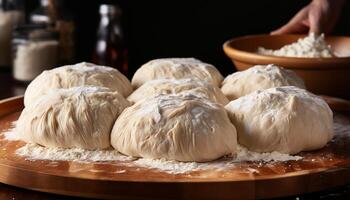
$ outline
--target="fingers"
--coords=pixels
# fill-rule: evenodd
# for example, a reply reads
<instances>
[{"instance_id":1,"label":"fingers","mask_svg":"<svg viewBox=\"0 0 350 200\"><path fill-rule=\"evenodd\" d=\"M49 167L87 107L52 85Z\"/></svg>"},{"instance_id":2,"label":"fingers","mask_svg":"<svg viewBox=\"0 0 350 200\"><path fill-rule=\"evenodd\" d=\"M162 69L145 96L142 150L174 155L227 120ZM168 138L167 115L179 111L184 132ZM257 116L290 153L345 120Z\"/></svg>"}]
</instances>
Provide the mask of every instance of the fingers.
<instances>
[{"instance_id":1,"label":"fingers","mask_svg":"<svg viewBox=\"0 0 350 200\"><path fill-rule=\"evenodd\" d=\"M323 32L330 32L336 23L337 19L338 19L342 4L338 2L334 1L322 0L312 1L309 5L305 7L296 14L287 24L276 30L271 32L272 35L286 34L291 33L306 33L309 29L309 33L314 32L315 34L319 34ZM332 7L333 4L337 6Z\"/></svg>"},{"instance_id":2,"label":"fingers","mask_svg":"<svg viewBox=\"0 0 350 200\"><path fill-rule=\"evenodd\" d=\"M277 35L293 33L302 33L307 32L308 28L308 27L303 24L303 23L300 23L296 24L292 24L288 25L288 24L282 27L281 28L271 32L271 35Z\"/></svg>"},{"instance_id":3,"label":"fingers","mask_svg":"<svg viewBox=\"0 0 350 200\"><path fill-rule=\"evenodd\" d=\"M312 32L316 34L320 34L320 33L324 32L323 26L323 17L322 19L323 14L321 8L317 8L315 7L311 9L310 8L309 17L308 15L310 27L309 32L312 33Z\"/></svg>"},{"instance_id":4,"label":"fingers","mask_svg":"<svg viewBox=\"0 0 350 200\"><path fill-rule=\"evenodd\" d=\"M308 27L306 22L308 17L308 15L309 7L307 6L298 12L287 24L276 30L271 32L272 35L286 34L291 33L302 33L307 31Z\"/></svg>"},{"instance_id":5,"label":"fingers","mask_svg":"<svg viewBox=\"0 0 350 200\"><path fill-rule=\"evenodd\" d=\"M315 33L317 35L323 32L321 27L317 20L312 20L314 19L310 18L310 26L309 33Z\"/></svg>"}]
</instances>

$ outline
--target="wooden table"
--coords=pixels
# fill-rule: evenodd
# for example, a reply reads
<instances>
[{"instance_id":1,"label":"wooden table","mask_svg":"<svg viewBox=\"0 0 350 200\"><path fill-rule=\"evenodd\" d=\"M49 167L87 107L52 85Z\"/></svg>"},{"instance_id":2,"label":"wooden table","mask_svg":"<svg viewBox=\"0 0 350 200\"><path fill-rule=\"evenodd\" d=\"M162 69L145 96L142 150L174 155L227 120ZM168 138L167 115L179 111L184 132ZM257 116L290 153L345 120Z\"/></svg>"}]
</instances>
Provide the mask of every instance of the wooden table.
<instances>
[{"instance_id":1,"label":"wooden table","mask_svg":"<svg viewBox=\"0 0 350 200\"><path fill-rule=\"evenodd\" d=\"M65 196L49 194L40 192L32 191L2 184L0 182L0 199L29 199L27 200L36 199L76 199L78 198ZM13 80L10 72L5 70L6 71L0 71L0 99L7 98L12 96L19 95L23 94L25 90L26 84L21 83L17 83L17 82ZM305 194L297 197L300 199L310 199L321 198L326 199L330 198L335 199L333 198L340 199L350 199L350 185L349 185L329 190L316 193L309 194ZM296 197L287 197L283 199L296 199Z\"/></svg>"}]
</instances>

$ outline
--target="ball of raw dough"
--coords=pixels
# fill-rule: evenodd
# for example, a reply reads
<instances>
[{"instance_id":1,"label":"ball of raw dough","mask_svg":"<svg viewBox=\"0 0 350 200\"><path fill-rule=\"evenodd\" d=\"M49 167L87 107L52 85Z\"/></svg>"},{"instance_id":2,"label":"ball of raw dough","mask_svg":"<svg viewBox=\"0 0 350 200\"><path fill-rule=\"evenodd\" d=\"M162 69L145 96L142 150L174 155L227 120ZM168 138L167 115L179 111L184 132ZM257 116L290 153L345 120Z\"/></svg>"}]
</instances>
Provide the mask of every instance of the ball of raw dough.
<instances>
[{"instance_id":1,"label":"ball of raw dough","mask_svg":"<svg viewBox=\"0 0 350 200\"><path fill-rule=\"evenodd\" d=\"M235 127L231 123L223 106L206 99L190 94L183 94L179 95L162 95L140 101L125 110L117 120L112 130L111 137L111 143L114 148L123 154L131 156L158 159L163 158L171 160L186 161L196 161L201 162L213 160L229 154L235 153L237 144Z\"/></svg>"},{"instance_id":2,"label":"ball of raw dough","mask_svg":"<svg viewBox=\"0 0 350 200\"><path fill-rule=\"evenodd\" d=\"M132 84L134 88L138 88L143 84L148 81L161 78L172 78L177 79L192 78L196 78L200 80L208 82L216 86L220 87L223 77L217 69L212 65L193 58L165 58L159 59L152 60L141 66L135 73L132 79Z\"/></svg>"},{"instance_id":3,"label":"ball of raw dough","mask_svg":"<svg viewBox=\"0 0 350 200\"><path fill-rule=\"evenodd\" d=\"M259 152L267 152L278 151L283 153L294 154L303 151L313 150L321 148L333 138L333 114L326 102L319 97L310 93L303 89L292 86L286 86L284 87L272 88L261 91L257 91L248 95L232 101L225 107L233 124L236 126L238 135L238 142L251 150Z\"/></svg>"},{"instance_id":4,"label":"ball of raw dough","mask_svg":"<svg viewBox=\"0 0 350 200\"><path fill-rule=\"evenodd\" d=\"M271 65L257 65L248 69L244 71L234 73L230 75L225 78L222 84L221 90L226 96L229 100L233 100L246 95L254 91L266 89L275 87L288 86L294 86L305 89L305 86L303 81L297 74L290 70L270 64Z\"/></svg>"},{"instance_id":5,"label":"ball of raw dough","mask_svg":"<svg viewBox=\"0 0 350 200\"><path fill-rule=\"evenodd\" d=\"M177 94L182 92L195 93L199 96L202 96L203 98L207 98L215 102L225 105L230 102L228 100L218 87L203 81L192 79L172 79L163 78L159 79L153 80L147 82L133 92L127 99L131 102L136 103L136 102L149 97L156 96L160 94Z\"/></svg>"},{"instance_id":6,"label":"ball of raw dough","mask_svg":"<svg viewBox=\"0 0 350 200\"><path fill-rule=\"evenodd\" d=\"M25 106L32 104L36 99L46 93L49 89L67 88L90 85L93 86L105 87L110 89L113 91L117 91L125 97L127 97L132 91L132 87L130 81L121 73L117 70L111 67L99 66L94 64L82 62L74 65L69 65L61 67L56 68L51 70L47 70L43 72L32 81L29 85L25 93L24 98L24 102Z\"/></svg>"},{"instance_id":7,"label":"ball of raw dough","mask_svg":"<svg viewBox=\"0 0 350 200\"><path fill-rule=\"evenodd\" d=\"M26 107L21 114L17 123L16 128L22 139L26 141L35 143L49 147L77 148L90 149L102 149L110 147L110 133L116 119L119 115L129 104L125 98L116 91L112 91L107 88L95 87L75 87L67 89L52 89L44 95L39 98L32 104Z\"/></svg>"}]
</instances>

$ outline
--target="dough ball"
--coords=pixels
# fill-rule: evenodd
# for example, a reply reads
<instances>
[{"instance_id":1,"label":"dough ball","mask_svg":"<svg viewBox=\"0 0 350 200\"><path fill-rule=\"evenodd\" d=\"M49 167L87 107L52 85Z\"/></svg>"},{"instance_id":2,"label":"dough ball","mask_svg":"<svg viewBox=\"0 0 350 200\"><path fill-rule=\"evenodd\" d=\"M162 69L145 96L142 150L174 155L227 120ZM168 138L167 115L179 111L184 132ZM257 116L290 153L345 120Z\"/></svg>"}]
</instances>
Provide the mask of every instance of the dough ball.
<instances>
[{"instance_id":1,"label":"dough ball","mask_svg":"<svg viewBox=\"0 0 350 200\"><path fill-rule=\"evenodd\" d=\"M113 91L117 91L125 97L127 97L132 91L132 87L130 81L121 73L117 70L111 67L99 66L94 64L82 62L74 65L69 65L61 67L56 68L51 70L47 70L43 72L32 81L29 85L25 93L24 98L24 105L27 106L31 104L39 97L46 93L49 89L67 88L90 85L91 86L96 86L109 88Z\"/></svg>"},{"instance_id":2,"label":"dough ball","mask_svg":"<svg viewBox=\"0 0 350 200\"><path fill-rule=\"evenodd\" d=\"M216 86L220 87L223 77L217 69L212 65L193 58L165 58L159 59L152 60L141 66L135 73L132 80L132 84L134 88L138 88L143 84L148 81L161 78L172 78L177 79L192 78L196 78L200 80L208 82Z\"/></svg>"},{"instance_id":3,"label":"dough ball","mask_svg":"<svg viewBox=\"0 0 350 200\"><path fill-rule=\"evenodd\" d=\"M246 95L250 93L258 90L262 90L275 87L288 86L295 86L300 88L305 89L305 86L303 81L297 74L290 70L270 64L271 65L257 65L248 69L244 71L234 73L226 77L222 85L221 90L226 96L229 100L233 100Z\"/></svg>"},{"instance_id":4,"label":"dough ball","mask_svg":"<svg viewBox=\"0 0 350 200\"><path fill-rule=\"evenodd\" d=\"M136 90L127 98L129 101L134 103L148 97L156 96L160 94L177 94L182 92L195 93L199 96L202 96L211 100L218 103L225 105L230 102L228 100L218 87L203 81L192 79L167 79L163 78L149 81L144 84Z\"/></svg>"},{"instance_id":5,"label":"dough ball","mask_svg":"<svg viewBox=\"0 0 350 200\"><path fill-rule=\"evenodd\" d=\"M195 161L199 162L210 161L235 152L237 143L235 127L231 123L223 106L206 99L190 94L183 94L179 95L163 95L143 100L124 110L114 125L111 136L111 143L114 148L123 154L131 156L158 159L163 158L171 160L186 161Z\"/></svg>"},{"instance_id":6,"label":"dough ball","mask_svg":"<svg viewBox=\"0 0 350 200\"><path fill-rule=\"evenodd\" d=\"M17 124L16 128L22 139L26 141L36 143L48 147L78 148L89 149L102 149L110 147L110 132L117 117L129 104L125 98L117 92L114 92L106 88L94 87L75 87L67 89L55 89L51 90L46 94L42 96L36 101L25 108L21 114Z\"/></svg>"},{"instance_id":7,"label":"dough ball","mask_svg":"<svg viewBox=\"0 0 350 200\"><path fill-rule=\"evenodd\" d=\"M303 151L315 150L324 147L326 143L332 139L333 135L333 114L326 102L319 97L310 93L303 89L292 86L284 86L286 87L273 88L261 91L257 91L248 95L232 101L225 107L233 124L236 126L238 135L238 142L251 150L259 152L269 152L276 151L284 153L293 154Z\"/></svg>"}]
</instances>

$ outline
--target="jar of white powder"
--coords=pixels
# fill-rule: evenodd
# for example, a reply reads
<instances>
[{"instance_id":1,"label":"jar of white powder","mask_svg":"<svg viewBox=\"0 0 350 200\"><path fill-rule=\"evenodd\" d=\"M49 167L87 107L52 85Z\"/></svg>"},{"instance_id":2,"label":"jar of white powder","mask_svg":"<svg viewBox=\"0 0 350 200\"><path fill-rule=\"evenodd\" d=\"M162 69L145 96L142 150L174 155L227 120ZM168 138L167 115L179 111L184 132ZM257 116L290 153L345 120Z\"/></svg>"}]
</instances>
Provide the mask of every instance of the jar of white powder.
<instances>
[{"instance_id":1,"label":"jar of white powder","mask_svg":"<svg viewBox=\"0 0 350 200\"><path fill-rule=\"evenodd\" d=\"M25 26L19 27L14 31L13 42L13 75L15 79L23 82L27 82L32 80L43 71L47 69L51 69L57 65L58 51L58 36L57 32L49 30L37 25Z\"/></svg>"},{"instance_id":2,"label":"jar of white powder","mask_svg":"<svg viewBox=\"0 0 350 200\"><path fill-rule=\"evenodd\" d=\"M11 42L13 29L19 24L23 22L24 22L24 17L23 6L21 2L17 0L0 0L0 67L9 67L11 64Z\"/></svg>"}]
</instances>

